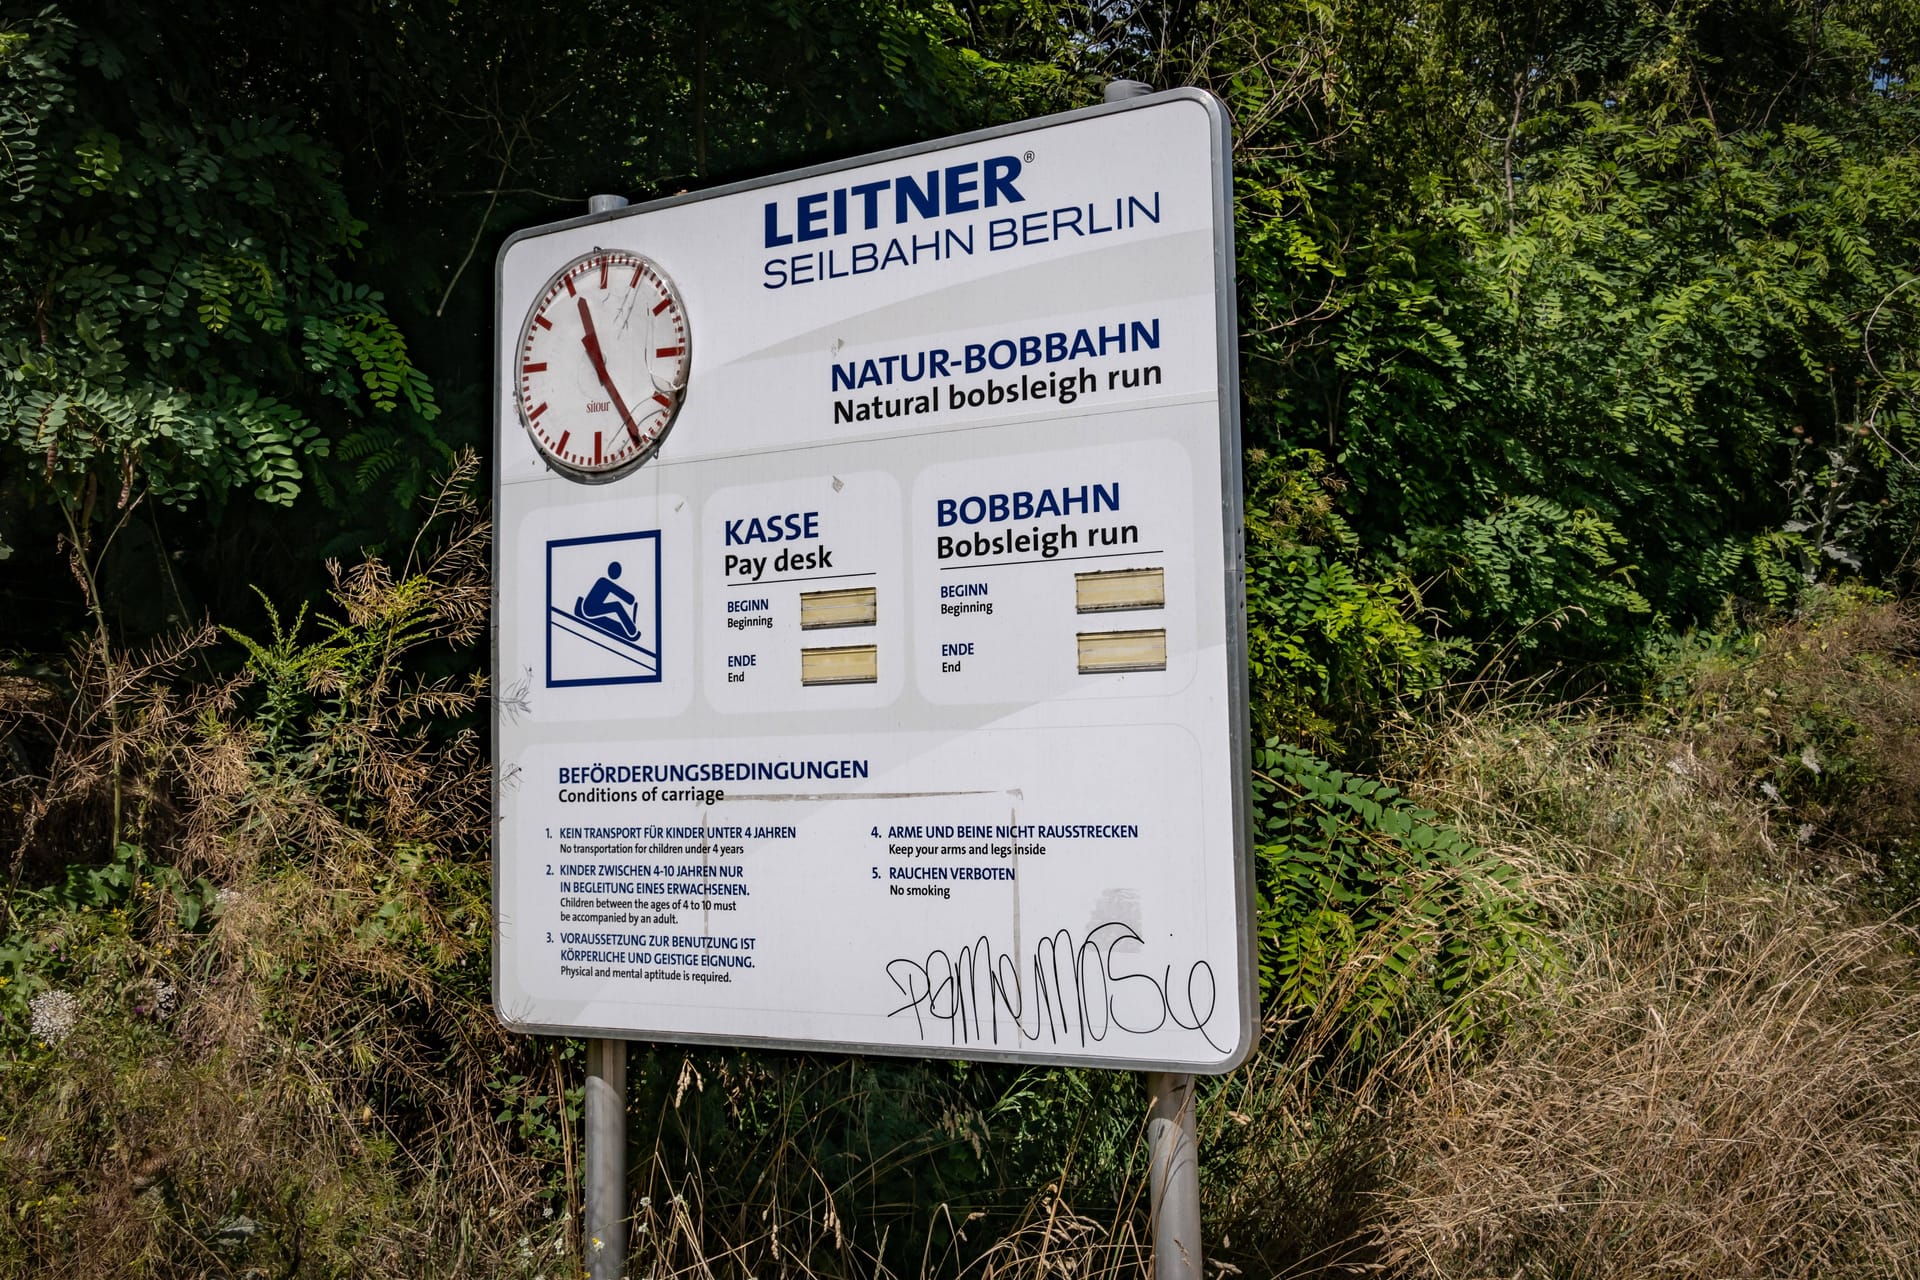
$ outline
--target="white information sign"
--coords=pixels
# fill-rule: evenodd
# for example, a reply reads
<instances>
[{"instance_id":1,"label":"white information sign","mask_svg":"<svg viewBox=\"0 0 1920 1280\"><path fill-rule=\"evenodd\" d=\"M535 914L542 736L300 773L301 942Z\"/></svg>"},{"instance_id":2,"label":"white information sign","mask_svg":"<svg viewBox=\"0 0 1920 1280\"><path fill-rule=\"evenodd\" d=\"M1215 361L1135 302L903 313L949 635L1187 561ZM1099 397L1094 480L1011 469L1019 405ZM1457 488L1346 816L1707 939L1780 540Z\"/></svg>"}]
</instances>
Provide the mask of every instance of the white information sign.
<instances>
[{"instance_id":1,"label":"white information sign","mask_svg":"<svg viewBox=\"0 0 1920 1280\"><path fill-rule=\"evenodd\" d=\"M1216 1073L1243 1060L1256 1028L1245 786L1246 707L1228 134L1220 104L1198 91L1177 91L542 228L512 237L498 259L495 1000L504 1023L525 1031Z\"/></svg>"}]
</instances>

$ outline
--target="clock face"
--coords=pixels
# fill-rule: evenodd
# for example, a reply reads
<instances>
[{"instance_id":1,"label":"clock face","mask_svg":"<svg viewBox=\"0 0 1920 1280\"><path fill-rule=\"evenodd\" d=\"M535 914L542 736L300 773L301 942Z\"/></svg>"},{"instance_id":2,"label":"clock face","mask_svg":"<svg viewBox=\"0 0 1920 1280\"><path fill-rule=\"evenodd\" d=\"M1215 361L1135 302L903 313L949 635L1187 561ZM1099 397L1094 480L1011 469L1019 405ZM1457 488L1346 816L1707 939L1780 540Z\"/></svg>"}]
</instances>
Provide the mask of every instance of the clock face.
<instances>
[{"instance_id":1,"label":"clock face","mask_svg":"<svg viewBox=\"0 0 1920 1280\"><path fill-rule=\"evenodd\" d=\"M533 441L548 463L567 477L589 483L610 480L637 468L655 452L671 427L684 396L690 364L690 335L684 306L671 280L648 258L627 250L596 250L571 261L554 276L529 310L519 344L518 412Z\"/></svg>"}]
</instances>

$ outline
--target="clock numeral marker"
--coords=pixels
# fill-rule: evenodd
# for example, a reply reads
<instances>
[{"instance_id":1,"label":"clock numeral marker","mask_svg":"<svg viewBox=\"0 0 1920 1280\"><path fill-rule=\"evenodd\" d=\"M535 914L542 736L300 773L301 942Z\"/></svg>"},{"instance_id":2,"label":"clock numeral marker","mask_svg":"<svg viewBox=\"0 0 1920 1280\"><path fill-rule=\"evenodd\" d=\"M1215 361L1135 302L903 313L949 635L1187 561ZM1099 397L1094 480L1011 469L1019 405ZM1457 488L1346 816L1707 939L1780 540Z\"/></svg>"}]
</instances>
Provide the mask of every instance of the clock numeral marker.
<instances>
[{"instance_id":1,"label":"clock numeral marker","mask_svg":"<svg viewBox=\"0 0 1920 1280\"><path fill-rule=\"evenodd\" d=\"M564 454L570 435L570 431L563 431L555 446L556 453Z\"/></svg>"},{"instance_id":2,"label":"clock numeral marker","mask_svg":"<svg viewBox=\"0 0 1920 1280\"><path fill-rule=\"evenodd\" d=\"M670 409L674 406L671 399L664 395L656 392L651 398L664 408Z\"/></svg>"},{"instance_id":3,"label":"clock numeral marker","mask_svg":"<svg viewBox=\"0 0 1920 1280\"><path fill-rule=\"evenodd\" d=\"M563 282L569 295L572 296L577 296L571 275L563 278Z\"/></svg>"},{"instance_id":4,"label":"clock numeral marker","mask_svg":"<svg viewBox=\"0 0 1920 1280\"><path fill-rule=\"evenodd\" d=\"M532 362L523 365L523 373L529 374L546 371L548 367L547 362Z\"/></svg>"},{"instance_id":5,"label":"clock numeral marker","mask_svg":"<svg viewBox=\"0 0 1920 1280\"><path fill-rule=\"evenodd\" d=\"M542 402L541 404L529 412L529 421L537 420L549 407L546 402Z\"/></svg>"},{"instance_id":6,"label":"clock numeral marker","mask_svg":"<svg viewBox=\"0 0 1920 1280\"><path fill-rule=\"evenodd\" d=\"M644 273L644 268L636 265L633 276L629 283L629 289L637 287Z\"/></svg>"},{"instance_id":7,"label":"clock numeral marker","mask_svg":"<svg viewBox=\"0 0 1920 1280\"><path fill-rule=\"evenodd\" d=\"M545 329L550 329L553 327L551 322L543 314L534 316L534 323Z\"/></svg>"},{"instance_id":8,"label":"clock numeral marker","mask_svg":"<svg viewBox=\"0 0 1920 1280\"><path fill-rule=\"evenodd\" d=\"M602 433L597 430L594 434L594 439L593 462L598 466L602 461Z\"/></svg>"},{"instance_id":9,"label":"clock numeral marker","mask_svg":"<svg viewBox=\"0 0 1920 1280\"><path fill-rule=\"evenodd\" d=\"M604 289L608 288L608 276L610 264L610 260L606 259L602 259L600 266L599 288Z\"/></svg>"},{"instance_id":10,"label":"clock numeral marker","mask_svg":"<svg viewBox=\"0 0 1920 1280\"><path fill-rule=\"evenodd\" d=\"M662 358L675 357L685 354L685 346L676 346L674 347L664 347L656 350L656 358Z\"/></svg>"},{"instance_id":11,"label":"clock numeral marker","mask_svg":"<svg viewBox=\"0 0 1920 1280\"><path fill-rule=\"evenodd\" d=\"M658 315L667 309L672 303L672 298L664 295L652 310L652 314ZM638 271L634 280L638 281Z\"/></svg>"}]
</instances>

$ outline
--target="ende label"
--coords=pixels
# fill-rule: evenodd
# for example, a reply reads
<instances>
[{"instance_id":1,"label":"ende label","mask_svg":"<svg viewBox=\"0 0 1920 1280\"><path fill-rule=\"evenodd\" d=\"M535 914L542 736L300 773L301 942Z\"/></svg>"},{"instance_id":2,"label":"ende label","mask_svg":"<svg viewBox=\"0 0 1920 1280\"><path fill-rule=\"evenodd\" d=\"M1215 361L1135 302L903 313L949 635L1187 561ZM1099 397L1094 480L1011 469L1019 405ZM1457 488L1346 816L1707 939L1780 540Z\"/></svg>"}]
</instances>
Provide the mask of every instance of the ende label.
<instances>
[{"instance_id":1,"label":"ende label","mask_svg":"<svg viewBox=\"0 0 1920 1280\"><path fill-rule=\"evenodd\" d=\"M497 263L495 635L495 1005L506 1027L528 1032L1184 1071L1223 1072L1244 1058L1257 1028L1244 785L1247 771L1228 135L1220 105L1197 91L1179 91L542 227L510 238Z\"/></svg>"}]
</instances>

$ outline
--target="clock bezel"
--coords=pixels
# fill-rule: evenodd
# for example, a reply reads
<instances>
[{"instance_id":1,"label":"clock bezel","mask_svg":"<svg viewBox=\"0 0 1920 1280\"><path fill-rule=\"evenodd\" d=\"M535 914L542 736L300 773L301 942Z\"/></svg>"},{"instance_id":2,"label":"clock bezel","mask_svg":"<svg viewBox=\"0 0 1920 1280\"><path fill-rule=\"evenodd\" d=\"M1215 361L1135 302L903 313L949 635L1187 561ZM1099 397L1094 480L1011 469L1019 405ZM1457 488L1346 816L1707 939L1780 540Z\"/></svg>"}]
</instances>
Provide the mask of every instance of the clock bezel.
<instances>
[{"instance_id":1,"label":"clock bezel","mask_svg":"<svg viewBox=\"0 0 1920 1280\"><path fill-rule=\"evenodd\" d=\"M566 260L535 292L520 326L516 351L524 352L535 320L544 301L548 300L568 274L603 255L622 255L640 262L660 282L684 323L686 380L677 390L669 391L653 386L649 393L669 395L672 401L660 431L632 458L604 470L583 467L555 457L537 432L529 415L524 381L516 375L512 391L516 414L536 453L550 470L573 482L586 485L608 484L632 474L656 456L676 425L691 385L693 350L691 315L674 279L657 260L638 250L600 245Z\"/></svg>"}]
</instances>

